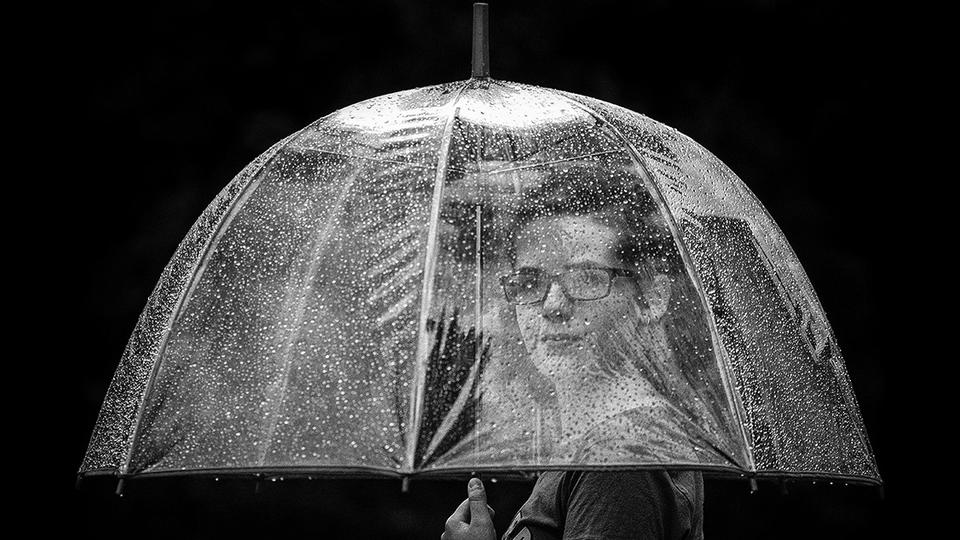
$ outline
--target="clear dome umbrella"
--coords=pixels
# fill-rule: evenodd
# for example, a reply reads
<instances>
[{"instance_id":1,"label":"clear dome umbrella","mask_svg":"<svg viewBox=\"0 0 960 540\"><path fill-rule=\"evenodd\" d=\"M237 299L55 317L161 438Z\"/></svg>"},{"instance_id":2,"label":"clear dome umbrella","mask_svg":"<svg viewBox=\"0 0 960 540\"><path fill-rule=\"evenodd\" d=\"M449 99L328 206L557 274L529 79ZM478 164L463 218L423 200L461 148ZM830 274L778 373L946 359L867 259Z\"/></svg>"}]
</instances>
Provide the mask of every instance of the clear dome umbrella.
<instances>
[{"instance_id":1,"label":"clear dome umbrella","mask_svg":"<svg viewBox=\"0 0 960 540\"><path fill-rule=\"evenodd\" d=\"M488 78L482 46L471 79L382 96L335 111L276 144L239 173L205 210L178 248L147 303L107 393L79 474L125 477L177 474L459 476L478 471L524 474L547 469L696 469L721 476L822 478L880 484L877 469L835 337L804 271L776 223L740 179L712 154L686 136L643 115L586 96Z\"/></svg>"}]
</instances>

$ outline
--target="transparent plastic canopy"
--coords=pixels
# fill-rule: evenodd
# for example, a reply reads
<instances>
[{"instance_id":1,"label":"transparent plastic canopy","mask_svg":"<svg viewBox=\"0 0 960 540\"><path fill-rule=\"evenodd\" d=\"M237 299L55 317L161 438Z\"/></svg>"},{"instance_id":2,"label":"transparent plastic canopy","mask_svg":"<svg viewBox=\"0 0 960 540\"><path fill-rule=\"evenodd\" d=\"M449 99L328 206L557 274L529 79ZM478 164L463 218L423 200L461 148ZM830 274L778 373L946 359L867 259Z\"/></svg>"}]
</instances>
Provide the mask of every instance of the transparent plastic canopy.
<instances>
[{"instance_id":1,"label":"transparent plastic canopy","mask_svg":"<svg viewBox=\"0 0 960 540\"><path fill-rule=\"evenodd\" d=\"M209 206L182 242L146 305L106 397L79 474L145 475L195 472L309 474L459 475L469 471L527 472L550 469L696 469L719 474L805 476L879 483L879 477L836 340L801 266L776 224L744 184L714 156L686 136L649 118L598 100L558 91L485 78L379 96L335 112L278 143L244 169Z\"/></svg>"}]
</instances>

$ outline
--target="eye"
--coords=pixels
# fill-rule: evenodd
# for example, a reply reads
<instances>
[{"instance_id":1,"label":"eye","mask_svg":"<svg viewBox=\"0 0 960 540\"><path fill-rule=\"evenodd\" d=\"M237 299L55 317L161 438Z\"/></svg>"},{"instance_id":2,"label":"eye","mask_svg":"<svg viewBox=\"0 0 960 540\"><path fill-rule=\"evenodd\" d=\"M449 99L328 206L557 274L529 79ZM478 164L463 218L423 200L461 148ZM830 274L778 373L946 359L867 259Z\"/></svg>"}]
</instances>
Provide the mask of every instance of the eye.
<instances>
[{"instance_id":1,"label":"eye","mask_svg":"<svg viewBox=\"0 0 960 540\"><path fill-rule=\"evenodd\" d=\"M582 272L582 276L581 278L586 284L594 286L599 285L605 283L606 279L606 275L604 271L596 269L587 269Z\"/></svg>"},{"instance_id":2,"label":"eye","mask_svg":"<svg viewBox=\"0 0 960 540\"><path fill-rule=\"evenodd\" d=\"M515 281L516 285L524 289L536 289L540 281L540 277L538 273L531 272L527 273L520 273L515 276Z\"/></svg>"}]
</instances>

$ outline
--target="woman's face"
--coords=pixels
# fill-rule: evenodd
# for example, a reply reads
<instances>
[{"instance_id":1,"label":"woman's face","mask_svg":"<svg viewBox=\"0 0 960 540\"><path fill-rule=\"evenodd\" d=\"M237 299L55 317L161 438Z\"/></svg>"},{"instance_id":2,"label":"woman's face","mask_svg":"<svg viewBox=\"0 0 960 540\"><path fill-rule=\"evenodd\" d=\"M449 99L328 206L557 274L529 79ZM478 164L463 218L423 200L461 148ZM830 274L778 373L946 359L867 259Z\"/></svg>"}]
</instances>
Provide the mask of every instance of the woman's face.
<instances>
[{"instance_id":1,"label":"woman's face","mask_svg":"<svg viewBox=\"0 0 960 540\"><path fill-rule=\"evenodd\" d=\"M574 300L563 288L558 280L552 281L544 302L516 306L516 317L525 346L538 370L554 380L566 378L596 370L595 356L606 339L612 339L618 330L635 329L639 319L638 286L629 277L613 277L609 295L595 300ZM517 236L517 270L534 269L543 271L550 275L581 267L624 268L615 253L620 240L616 231L588 216L557 216L537 219L524 226Z\"/></svg>"}]
</instances>

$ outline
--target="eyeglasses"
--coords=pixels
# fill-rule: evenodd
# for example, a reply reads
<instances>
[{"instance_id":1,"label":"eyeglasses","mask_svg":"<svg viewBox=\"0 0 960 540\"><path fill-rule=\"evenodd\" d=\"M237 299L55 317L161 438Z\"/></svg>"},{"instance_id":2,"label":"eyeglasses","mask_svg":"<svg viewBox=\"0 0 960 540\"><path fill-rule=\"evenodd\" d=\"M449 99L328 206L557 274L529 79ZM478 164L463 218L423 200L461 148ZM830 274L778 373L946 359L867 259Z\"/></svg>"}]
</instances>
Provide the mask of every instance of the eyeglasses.
<instances>
[{"instance_id":1,"label":"eyeglasses","mask_svg":"<svg viewBox=\"0 0 960 540\"><path fill-rule=\"evenodd\" d=\"M501 277L500 281L507 301L513 304L522 305L539 303L544 301L553 282L559 282L564 292L573 300L597 300L609 294L613 277L634 277L637 273L630 270L617 268L589 267L573 269L553 274L549 274L539 269L524 269Z\"/></svg>"}]
</instances>

